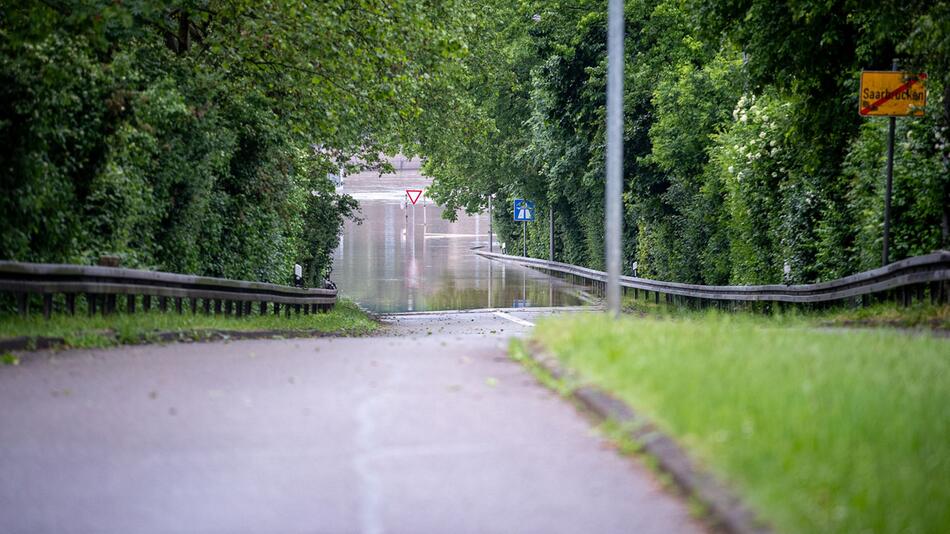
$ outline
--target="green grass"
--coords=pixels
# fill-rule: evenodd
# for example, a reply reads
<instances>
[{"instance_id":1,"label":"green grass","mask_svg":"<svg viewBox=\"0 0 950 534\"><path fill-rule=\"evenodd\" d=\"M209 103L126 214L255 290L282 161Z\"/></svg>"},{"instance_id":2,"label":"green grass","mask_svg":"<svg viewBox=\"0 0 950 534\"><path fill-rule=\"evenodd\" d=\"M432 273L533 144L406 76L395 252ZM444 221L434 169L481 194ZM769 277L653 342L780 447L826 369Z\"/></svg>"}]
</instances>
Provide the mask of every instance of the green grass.
<instances>
[{"instance_id":1,"label":"green grass","mask_svg":"<svg viewBox=\"0 0 950 534\"><path fill-rule=\"evenodd\" d=\"M801 320L717 314L668 319L626 317L613 323L594 313L540 321L533 336L585 379L617 394L679 441L697 461L728 482L779 532L945 532L950 518L950 340L885 330L816 330Z\"/></svg>"},{"instance_id":2,"label":"green grass","mask_svg":"<svg viewBox=\"0 0 950 534\"><path fill-rule=\"evenodd\" d=\"M946 330L950 330L950 305L937 306L926 304L916 304L906 307L901 307L892 303L887 303L849 310L831 310L819 317L827 324L838 326L879 326L909 328L928 328Z\"/></svg>"},{"instance_id":3,"label":"green grass","mask_svg":"<svg viewBox=\"0 0 950 534\"><path fill-rule=\"evenodd\" d=\"M793 306L787 306L782 310L773 305L768 311L763 303L758 304L758 310L744 309L731 313L760 317L767 317L785 324L794 324L824 326L922 328L941 330L950 330L950 305L937 305L916 302L909 306L901 306L892 302L888 302L853 308L839 306L823 310L809 310ZM624 312L640 316L651 316L667 318L700 318L706 315L707 311L667 304L662 300L658 305L653 300L635 299L629 295L623 299Z\"/></svg>"},{"instance_id":4,"label":"green grass","mask_svg":"<svg viewBox=\"0 0 950 534\"><path fill-rule=\"evenodd\" d=\"M346 300L340 300L330 312L307 315L276 316L272 314L262 316L254 314L242 318L197 314L152 311L148 313L101 315L97 316L56 314L49 320L45 320L37 313L24 318L14 315L0 315L0 338L23 337L63 337L68 347L98 347L118 344L149 342L160 332L178 332L184 338L200 339L208 333L218 330L242 331L268 330L292 333L308 331L344 335L361 335L373 332L379 326L353 303Z\"/></svg>"}]
</instances>

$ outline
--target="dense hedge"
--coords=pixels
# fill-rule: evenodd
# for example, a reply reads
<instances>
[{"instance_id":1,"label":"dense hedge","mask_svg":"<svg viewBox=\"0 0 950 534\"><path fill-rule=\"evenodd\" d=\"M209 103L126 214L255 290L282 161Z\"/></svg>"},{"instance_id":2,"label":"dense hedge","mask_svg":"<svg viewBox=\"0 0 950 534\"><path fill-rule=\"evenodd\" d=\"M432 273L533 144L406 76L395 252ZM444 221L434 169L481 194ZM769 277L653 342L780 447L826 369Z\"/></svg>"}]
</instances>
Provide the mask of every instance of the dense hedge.
<instances>
[{"instance_id":1,"label":"dense hedge","mask_svg":"<svg viewBox=\"0 0 950 534\"><path fill-rule=\"evenodd\" d=\"M792 6L761 0L698 2L634 0L626 1L625 136L625 271L637 259L641 275L668 280L712 284L781 282L786 261L794 283L827 279L878 266L881 261L886 120L858 117L857 86L860 69L888 69L896 56L906 68L929 71L929 99L925 118L898 119L891 261L950 245L950 48L950 10L946 3L854 4L843 2L800 2ZM529 226L531 255L547 257L547 212L555 212L557 259L597 267L603 266L605 3L564 0L552 2L484 3L477 8L485 22L468 61L470 109L461 104L441 119L465 135L449 151L437 142L429 144L427 167L437 178L431 193L454 210L484 209L488 194L496 194L496 205L508 205L511 198L526 197L538 201L542 222ZM520 229L509 223L510 213L498 213L503 240L520 242Z\"/></svg>"},{"instance_id":2,"label":"dense hedge","mask_svg":"<svg viewBox=\"0 0 950 534\"><path fill-rule=\"evenodd\" d=\"M286 283L295 261L304 264L310 284L326 274L341 222L355 211L353 199L335 194L325 174L347 161L376 167L381 150L421 153L435 182L429 194L453 211L483 211L491 194L500 208L521 196L537 201L540 221L529 226L530 252L546 257L548 217L555 217L557 259L597 267L603 265L605 6L602 0L447 1L443 0L333 0L319 3L195 0L23 1L0 5L0 258L91 263L101 254L121 254L126 265ZM898 120L892 260L948 246L950 237L950 6L945 2L870 3L818 2L631 0L626 3L624 266L636 260L645 276L697 283L781 282L784 263L791 266L791 282L827 279L875 266L880 262L886 119L861 119L857 113L857 78L861 68L889 69L892 59L930 74L927 116ZM497 220L503 240L516 244L521 232L500 209Z\"/></svg>"},{"instance_id":3,"label":"dense hedge","mask_svg":"<svg viewBox=\"0 0 950 534\"><path fill-rule=\"evenodd\" d=\"M328 271L342 222L356 212L353 198L336 194L326 174L346 162L352 169L378 165L379 149L399 147L398 125L420 112L415 96L424 82L422 72L436 74L438 63L452 60L459 46L442 31L444 3L423 0L392 3L371 0L323 3L310 9L296 2L182 1L130 0L125 2L68 0L53 2L9 2L0 9L0 258L22 261L92 263L102 254L118 254L126 266L284 283L291 281L293 263L304 264L308 284L319 284Z\"/></svg>"}]
</instances>

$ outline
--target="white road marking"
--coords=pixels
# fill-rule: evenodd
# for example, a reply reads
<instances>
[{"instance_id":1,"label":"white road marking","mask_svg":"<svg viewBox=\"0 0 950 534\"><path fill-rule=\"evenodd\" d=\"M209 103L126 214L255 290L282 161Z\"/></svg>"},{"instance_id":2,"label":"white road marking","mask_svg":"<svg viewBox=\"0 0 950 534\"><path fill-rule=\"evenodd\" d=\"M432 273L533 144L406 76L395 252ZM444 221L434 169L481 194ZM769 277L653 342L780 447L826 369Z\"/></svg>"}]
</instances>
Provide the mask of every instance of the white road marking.
<instances>
[{"instance_id":1,"label":"white road marking","mask_svg":"<svg viewBox=\"0 0 950 534\"><path fill-rule=\"evenodd\" d=\"M534 323L518 318L512 315L501 311L497 311L493 314L505 319L522 325L531 327L535 326Z\"/></svg>"}]
</instances>

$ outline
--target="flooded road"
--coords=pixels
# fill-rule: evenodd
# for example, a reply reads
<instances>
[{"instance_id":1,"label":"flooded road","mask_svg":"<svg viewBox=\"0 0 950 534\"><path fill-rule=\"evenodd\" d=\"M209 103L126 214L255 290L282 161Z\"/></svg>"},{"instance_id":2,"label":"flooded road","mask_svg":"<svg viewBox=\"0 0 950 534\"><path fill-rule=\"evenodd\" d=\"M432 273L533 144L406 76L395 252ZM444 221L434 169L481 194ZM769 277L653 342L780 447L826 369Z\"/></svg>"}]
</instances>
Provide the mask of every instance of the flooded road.
<instances>
[{"instance_id":1,"label":"flooded road","mask_svg":"<svg viewBox=\"0 0 950 534\"><path fill-rule=\"evenodd\" d=\"M333 271L330 276L343 295L376 312L387 312L582 305L586 303L580 290L562 281L529 269L488 260L472 253L474 247L488 248L488 215L467 216L461 213L456 223L441 219L441 209L423 197L414 206L404 201L406 188L428 186L429 180L405 171L400 175L379 179L377 175L358 175L348 181L343 189L360 201L363 224L348 221L335 254Z\"/></svg>"}]
</instances>

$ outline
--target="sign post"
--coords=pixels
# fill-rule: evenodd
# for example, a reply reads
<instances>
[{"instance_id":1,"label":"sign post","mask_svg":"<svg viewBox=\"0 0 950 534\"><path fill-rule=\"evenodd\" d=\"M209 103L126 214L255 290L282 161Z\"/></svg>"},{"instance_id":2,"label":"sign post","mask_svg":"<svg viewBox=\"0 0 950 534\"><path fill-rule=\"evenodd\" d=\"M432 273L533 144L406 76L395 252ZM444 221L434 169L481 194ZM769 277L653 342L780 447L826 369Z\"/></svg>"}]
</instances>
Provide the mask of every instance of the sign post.
<instances>
[{"instance_id":1,"label":"sign post","mask_svg":"<svg viewBox=\"0 0 950 534\"><path fill-rule=\"evenodd\" d=\"M514 199L514 222L523 222L523 256L527 258L526 245L526 223L535 220L535 202L522 199Z\"/></svg>"},{"instance_id":2,"label":"sign post","mask_svg":"<svg viewBox=\"0 0 950 534\"><path fill-rule=\"evenodd\" d=\"M488 202L488 207L489 229L489 252L493 252L493 222L492 203L492 199L493 195L489 195Z\"/></svg>"},{"instance_id":3,"label":"sign post","mask_svg":"<svg viewBox=\"0 0 950 534\"><path fill-rule=\"evenodd\" d=\"M894 147L896 123L896 116L922 116L925 112L927 91L926 86L927 74L897 71L897 61L894 60L891 71L862 71L859 95L859 115L864 116L889 116L884 213L883 245L882 250L882 264L887 265L889 261L890 217L893 182Z\"/></svg>"}]
</instances>

